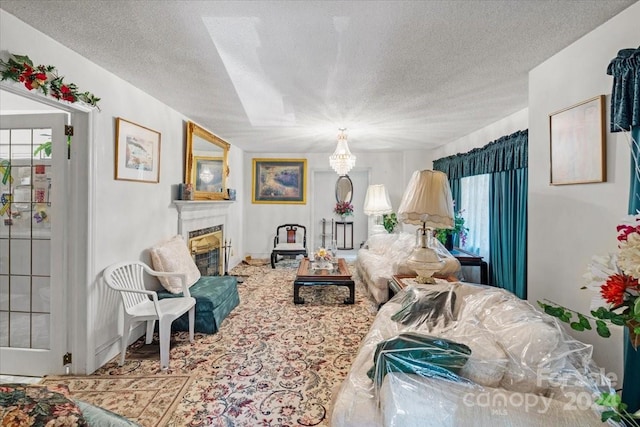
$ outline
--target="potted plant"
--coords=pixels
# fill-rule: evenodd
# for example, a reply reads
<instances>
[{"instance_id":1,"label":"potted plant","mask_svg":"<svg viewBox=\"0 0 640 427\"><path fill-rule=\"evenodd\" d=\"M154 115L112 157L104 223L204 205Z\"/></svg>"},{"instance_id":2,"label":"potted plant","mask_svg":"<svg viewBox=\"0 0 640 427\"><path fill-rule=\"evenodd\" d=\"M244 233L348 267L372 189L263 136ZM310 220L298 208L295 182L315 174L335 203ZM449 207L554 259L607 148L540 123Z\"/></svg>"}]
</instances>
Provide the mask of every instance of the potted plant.
<instances>
[{"instance_id":1,"label":"potted plant","mask_svg":"<svg viewBox=\"0 0 640 427\"><path fill-rule=\"evenodd\" d=\"M454 229L435 229L435 237L449 250L453 250L454 243L458 243L458 246L464 246L466 240L468 229L465 225L465 220L461 213L464 211L457 211L454 215Z\"/></svg>"},{"instance_id":2,"label":"potted plant","mask_svg":"<svg viewBox=\"0 0 640 427\"><path fill-rule=\"evenodd\" d=\"M338 202L334 208L334 212L338 214L343 220L345 217L353 214L353 206L351 203L347 202Z\"/></svg>"},{"instance_id":3,"label":"potted plant","mask_svg":"<svg viewBox=\"0 0 640 427\"><path fill-rule=\"evenodd\" d=\"M395 212L394 214L393 212L389 214L383 214L383 225L387 232L389 233L393 233L398 223L397 217Z\"/></svg>"}]
</instances>

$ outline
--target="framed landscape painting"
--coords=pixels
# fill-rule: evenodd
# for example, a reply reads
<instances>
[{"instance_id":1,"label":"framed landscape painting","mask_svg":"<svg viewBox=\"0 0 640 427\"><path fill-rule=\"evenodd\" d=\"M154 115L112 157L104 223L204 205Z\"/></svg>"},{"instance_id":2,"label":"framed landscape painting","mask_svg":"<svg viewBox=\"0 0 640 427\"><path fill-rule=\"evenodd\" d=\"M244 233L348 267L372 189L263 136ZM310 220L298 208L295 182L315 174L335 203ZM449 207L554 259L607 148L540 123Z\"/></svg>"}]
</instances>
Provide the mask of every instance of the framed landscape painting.
<instances>
[{"instance_id":1,"label":"framed landscape painting","mask_svg":"<svg viewBox=\"0 0 640 427\"><path fill-rule=\"evenodd\" d=\"M252 195L252 203L269 203L302 204L306 204L306 159L253 158Z\"/></svg>"},{"instance_id":2,"label":"framed landscape painting","mask_svg":"<svg viewBox=\"0 0 640 427\"><path fill-rule=\"evenodd\" d=\"M159 183L160 157L160 143L161 133L121 118L116 118L116 125L115 171L115 180L121 180L136 181L154 183Z\"/></svg>"},{"instance_id":3,"label":"framed landscape painting","mask_svg":"<svg viewBox=\"0 0 640 427\"><path fill-rule=\"evenodd\" d=\"M558 185L605 182L606 178L605 110L604 106L605 96L600 95L554 113L549 116L550 136L550 185Z\"/></svg>"}]
</instances>

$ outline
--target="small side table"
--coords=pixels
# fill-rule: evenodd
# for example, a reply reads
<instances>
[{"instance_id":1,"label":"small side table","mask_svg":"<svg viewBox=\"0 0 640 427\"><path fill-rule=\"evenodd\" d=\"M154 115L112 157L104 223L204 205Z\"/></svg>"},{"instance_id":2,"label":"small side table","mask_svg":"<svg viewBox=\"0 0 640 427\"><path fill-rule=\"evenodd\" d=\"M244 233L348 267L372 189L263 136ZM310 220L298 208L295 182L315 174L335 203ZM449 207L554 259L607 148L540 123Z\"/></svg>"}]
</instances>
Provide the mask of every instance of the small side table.
<instances>
[{"instance_id":1,"label":"small side table","mask_svg":"<svg viewBox=\"0 0 640 427\"><path fill-rule=\"evenodd\" d=\"M338 246L337 249L340 250L349 250L353 249L353 221L336 221L334 234L336 238ZM340 243L338 239L339 234L337 229L340 225L342 228L342 246L339 246Z\"/></svg>"},{"instance_id":2,"label":"small side table","mask_svg":"<svg viewBox=\"0 0 640 427\"><path fill-rule=\"evenodd\" d=\"M450 253L460 262L461 266L475 266L480 267L480 280L481 284L487 285L489 284L488 275L488 266L487 262L483 260L483 257L471 253L459 248L455 247Z\"/></svg>"}]
</instances>

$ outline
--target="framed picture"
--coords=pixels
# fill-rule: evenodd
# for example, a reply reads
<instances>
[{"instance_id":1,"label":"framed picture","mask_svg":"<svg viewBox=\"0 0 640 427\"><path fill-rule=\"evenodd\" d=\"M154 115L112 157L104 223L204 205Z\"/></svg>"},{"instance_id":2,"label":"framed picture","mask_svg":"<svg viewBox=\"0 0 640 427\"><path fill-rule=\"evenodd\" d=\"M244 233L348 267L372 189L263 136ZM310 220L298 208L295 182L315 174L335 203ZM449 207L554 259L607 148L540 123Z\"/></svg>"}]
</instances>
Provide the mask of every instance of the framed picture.
<instances>
[{"instance_id":1,"label":"framed picture","mask_svg":"<svg viewBox=\"0 0 640 427\"><path fill-rule=\"evenodd\" d=\"M122 180L146 182L155 183L159 183L160 159L160 149L161 133L121 118L116 118L116 125L115 173L115 179Z\"/></svg>"},{"instance_id":2,"label":"framed picture","mask_svg":"<svg viewBox=\"0 0 640 427\"><path fill-rule=\"evenodd\" d=\"M604 95L600 95L575 105L551 114L549 118L550 130L550 185L559 185L602 182L606 181L606 147Z\"/></svg>"},{"instance_id":3,"label":"framed picture","mask_svg":"<svg viewBox=\"0 0 640 427\"><path fill-rule=\"evenodd\" d=\"M297 159L253 158L252 196L252 203L279 203L302 204L306 204L306 159Z\"/></svg>"},{"instance_id":4,"label":"framed picture","mask_svg":"<svg viewBox=\"0 0 640 427\"><path fill-rule=\"evenodd\" d=\"M223 185L223 157L213 157L193 156L195 166L194 171L195 175L192 180L195 184L195 191L216 192L221 192Z\"/></svg>"}]
</instances>

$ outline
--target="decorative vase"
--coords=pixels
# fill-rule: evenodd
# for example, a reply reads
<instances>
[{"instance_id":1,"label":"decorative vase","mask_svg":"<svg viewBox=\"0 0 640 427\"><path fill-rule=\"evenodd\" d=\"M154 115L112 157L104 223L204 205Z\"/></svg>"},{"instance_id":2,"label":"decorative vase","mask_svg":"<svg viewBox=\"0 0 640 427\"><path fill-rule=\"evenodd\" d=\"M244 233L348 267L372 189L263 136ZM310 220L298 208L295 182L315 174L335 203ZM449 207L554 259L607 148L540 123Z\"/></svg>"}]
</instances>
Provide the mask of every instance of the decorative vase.
<instances>
[{"instance_id":1,"label":"decorative vase","mask_svg":"<svg viewBox=\"0 0 640 427\"><path fill-rule=\"evenodd\" d=\"M640 327L640 322L638 322L634 320L628 320L626 324L628 331L630 342L634 350L638 350L638 347L640 347L640 335L636 334L635 332L635 328Z\"/></svg>"},{"instance_id":2,"label":"decorative vase","mask_svg":"<svg viewBox=\"0 0 640 427\"><path fill-rule=\"evenodd\" d=\"M445 248L449 251L452 251L454 247L454 243L452 242L454 241L453 234L447 234L445 240L445 245L444 243Z\"/></svg>"},{"instance_id":3,"label":"decorative vase","mask_svg":"<svg viewBox=\"0 0 640 427\"><path fill-rule=\"evenodd\" d=\"M622 401L628 405L627 412L634 413L640 409L640 387L637 386L640 384L640 369L637 367L640 366L640 347L637 349L631 344L640 340L634 332L634 326L640 326L638 322L629 321L624 336L624 371L622 395Z\"/></svg>"}]
</instances>

